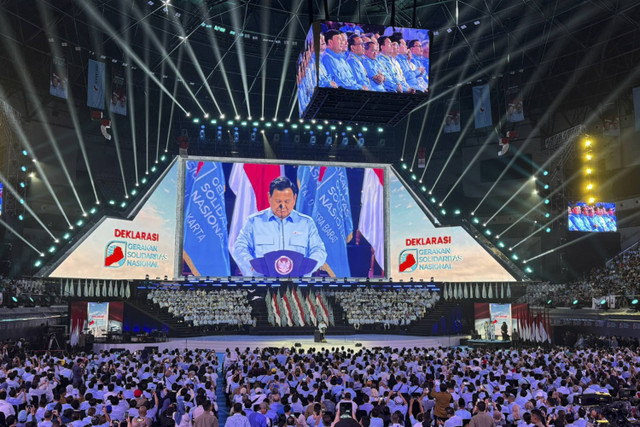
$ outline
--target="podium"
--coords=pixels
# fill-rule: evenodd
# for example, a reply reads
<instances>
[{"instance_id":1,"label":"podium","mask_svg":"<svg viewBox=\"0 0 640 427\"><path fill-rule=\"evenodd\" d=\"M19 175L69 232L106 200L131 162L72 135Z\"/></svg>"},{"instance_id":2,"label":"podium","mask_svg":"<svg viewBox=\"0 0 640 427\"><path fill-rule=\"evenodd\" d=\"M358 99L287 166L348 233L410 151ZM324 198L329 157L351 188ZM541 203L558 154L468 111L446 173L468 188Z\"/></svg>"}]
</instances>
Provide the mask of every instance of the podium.
<instances>
[{"instance_id":1,"label":"podium","mask_svg":"<svg viewBox=\"0 0 640 427\"><path fill-rule=\"evenodd\" d=\"M301 277L312 272L318 261L306 257L302 254L294 251L286 250L267 252L263 257L257 258L250 261L254 271L267 277Z\"/></svg>"}]
</instances>

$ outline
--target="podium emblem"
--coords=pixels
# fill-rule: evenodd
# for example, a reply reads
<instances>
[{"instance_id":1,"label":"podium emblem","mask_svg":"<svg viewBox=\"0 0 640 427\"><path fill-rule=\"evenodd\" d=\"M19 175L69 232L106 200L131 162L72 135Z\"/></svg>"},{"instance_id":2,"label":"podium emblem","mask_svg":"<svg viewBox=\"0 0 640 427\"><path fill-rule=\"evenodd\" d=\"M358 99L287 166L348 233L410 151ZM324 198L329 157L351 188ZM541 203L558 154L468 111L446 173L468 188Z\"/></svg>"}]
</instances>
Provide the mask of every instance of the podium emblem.
<instances>
[{"instance_id":1,"label":"podium emblem","mask_svg":"<svg viewBox=\"0 0 640 427\"><path fill-rule=\"evenodd\" d=\"M278 274L282 275L286 275L290 274L293 270L294 264L292 259L287 256L283 255L276 259L275 264L275 269Z\"/></svg>"}]
</instances>

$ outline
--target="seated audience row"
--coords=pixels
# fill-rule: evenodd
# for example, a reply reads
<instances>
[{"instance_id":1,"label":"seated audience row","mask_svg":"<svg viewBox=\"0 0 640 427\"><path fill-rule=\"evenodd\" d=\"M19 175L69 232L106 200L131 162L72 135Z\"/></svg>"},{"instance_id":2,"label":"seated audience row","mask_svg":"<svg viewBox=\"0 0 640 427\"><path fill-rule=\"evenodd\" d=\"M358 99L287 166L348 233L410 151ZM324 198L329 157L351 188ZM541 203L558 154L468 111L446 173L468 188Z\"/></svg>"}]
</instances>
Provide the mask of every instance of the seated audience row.
<instances>
[{"instance_id":1,"label":"seated audience row","mask_svg":"<svg viewBox=\"0 0 640 427\"><path fill-rule=\"evenodd\" d=\"M333 292L333 296L340 304L345 314L347 323L357 328L363 325L382 325L387 329L393 326L406 326L419 319L439 301L440 297L439 293L429 291L425 289L404 289L384 290L368 288L359 288L353 291L347 291Z\"/></svg>"},{"instance_id":2,"label":"seated audience row","mask_svg":"<svg viewBox=\"0 0 640 427\"><path fill-rule=\"evenodd\" d=\"M151 290L146 298L161 308L166 310L172 315L195 327L222 325L232 325L236 326L249 325L255 326L256 321L251 315L251 307L248 300L247 291L243 290L229 290L223 289L215 291L166 289Z\"/></svg>"},{"instance_id":3,"label":"seated audience row","mask_svg":"<svg viewBox=\"0 0 640 427\"><path fill-rule=\"evenodd\" d=\"M564 284L558 284L544 283L527 286L527 294L522 301L537 305L543 305L551 298L555 306L570 306L575 299L579 298L582 304L591 305L592 298L600 298L608 296L615 296L615 307L622 307L627 306L629 302L636 297L638 290L637 283L640 283L640 251L636 248L622 253L605 266L593 268L584 279Z\"/></svg>"}]
</instances>

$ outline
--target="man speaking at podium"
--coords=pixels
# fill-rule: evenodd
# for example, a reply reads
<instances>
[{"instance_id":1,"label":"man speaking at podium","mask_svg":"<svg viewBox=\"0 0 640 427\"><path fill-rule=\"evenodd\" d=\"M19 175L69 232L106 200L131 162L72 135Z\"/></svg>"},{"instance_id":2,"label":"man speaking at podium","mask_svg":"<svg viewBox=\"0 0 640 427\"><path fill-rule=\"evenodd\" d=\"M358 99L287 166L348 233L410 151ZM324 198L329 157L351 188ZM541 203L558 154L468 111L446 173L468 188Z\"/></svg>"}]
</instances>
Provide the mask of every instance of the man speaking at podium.
<instances>
[{"instance_id":1,"label":"man speaking at podium","mask_svg":"<svg viewBox=\"0 0 640 427\"><path fill-rule=\"evenodd\" d=\"M325 263L327 255L325 248L313 219L294 210L297 197L297 189L287 177L281 176L276 178L270 183L268 200L270 207L254 214L249 216L236 241L233 251L233 256L241 271L244 276L259 276L260 274L254 271L250 263L252 259L263 257L267 253L280 250L289 250L297 252L316 261L316 265L310 275Z\"/></svg>"}]
</instances>

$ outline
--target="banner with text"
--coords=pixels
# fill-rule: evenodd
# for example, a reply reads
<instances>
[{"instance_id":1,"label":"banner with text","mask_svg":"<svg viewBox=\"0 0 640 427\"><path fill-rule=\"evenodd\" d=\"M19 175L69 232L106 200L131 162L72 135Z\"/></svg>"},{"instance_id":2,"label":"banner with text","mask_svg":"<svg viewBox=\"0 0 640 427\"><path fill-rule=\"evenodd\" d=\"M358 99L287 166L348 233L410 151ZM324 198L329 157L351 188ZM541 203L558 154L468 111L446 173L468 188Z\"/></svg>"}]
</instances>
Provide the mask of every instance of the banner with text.
<instances>
[{"instance_id":1,"label":"banner with text","mask_svg":"<svg viewBox=\"0 0 640 427\"><path fill-rule=\"evenodd\" d=\"M432 278L438 282L491 281L515 281L514 277L469 234L461 227L436 227L394 173L390 173L390 259L391 263L389 276L406 280L412 277L416 280L423 279L427 281Z\"/></svg>"},{"instance_id":2,"label":"banner with text","mask_svg":"<svg viewBox=\"0 0 640 427\"><path fill-rule=\"evenodd\" d=\"M89 59L88 64L88 73L87 96L87 105L90 107L102 110L104 109L105 99L105 63L100 62Z\"/></svg>"},{"instance_id":3,"label":"banner with text","mask_svg":"<svg viewBox=\"0 0 640 427\"><path fill-rule=\"evenodd\" d=\"M98 225L73 252L67 255L56 269L49 276L51 277L95 278L112 279L144 279L146 275L154 278L167 276L173 278L174 274L177 198L177 163L171 167L137 214L132 220L108 218Z\"/></svg>"}]
</instances>

